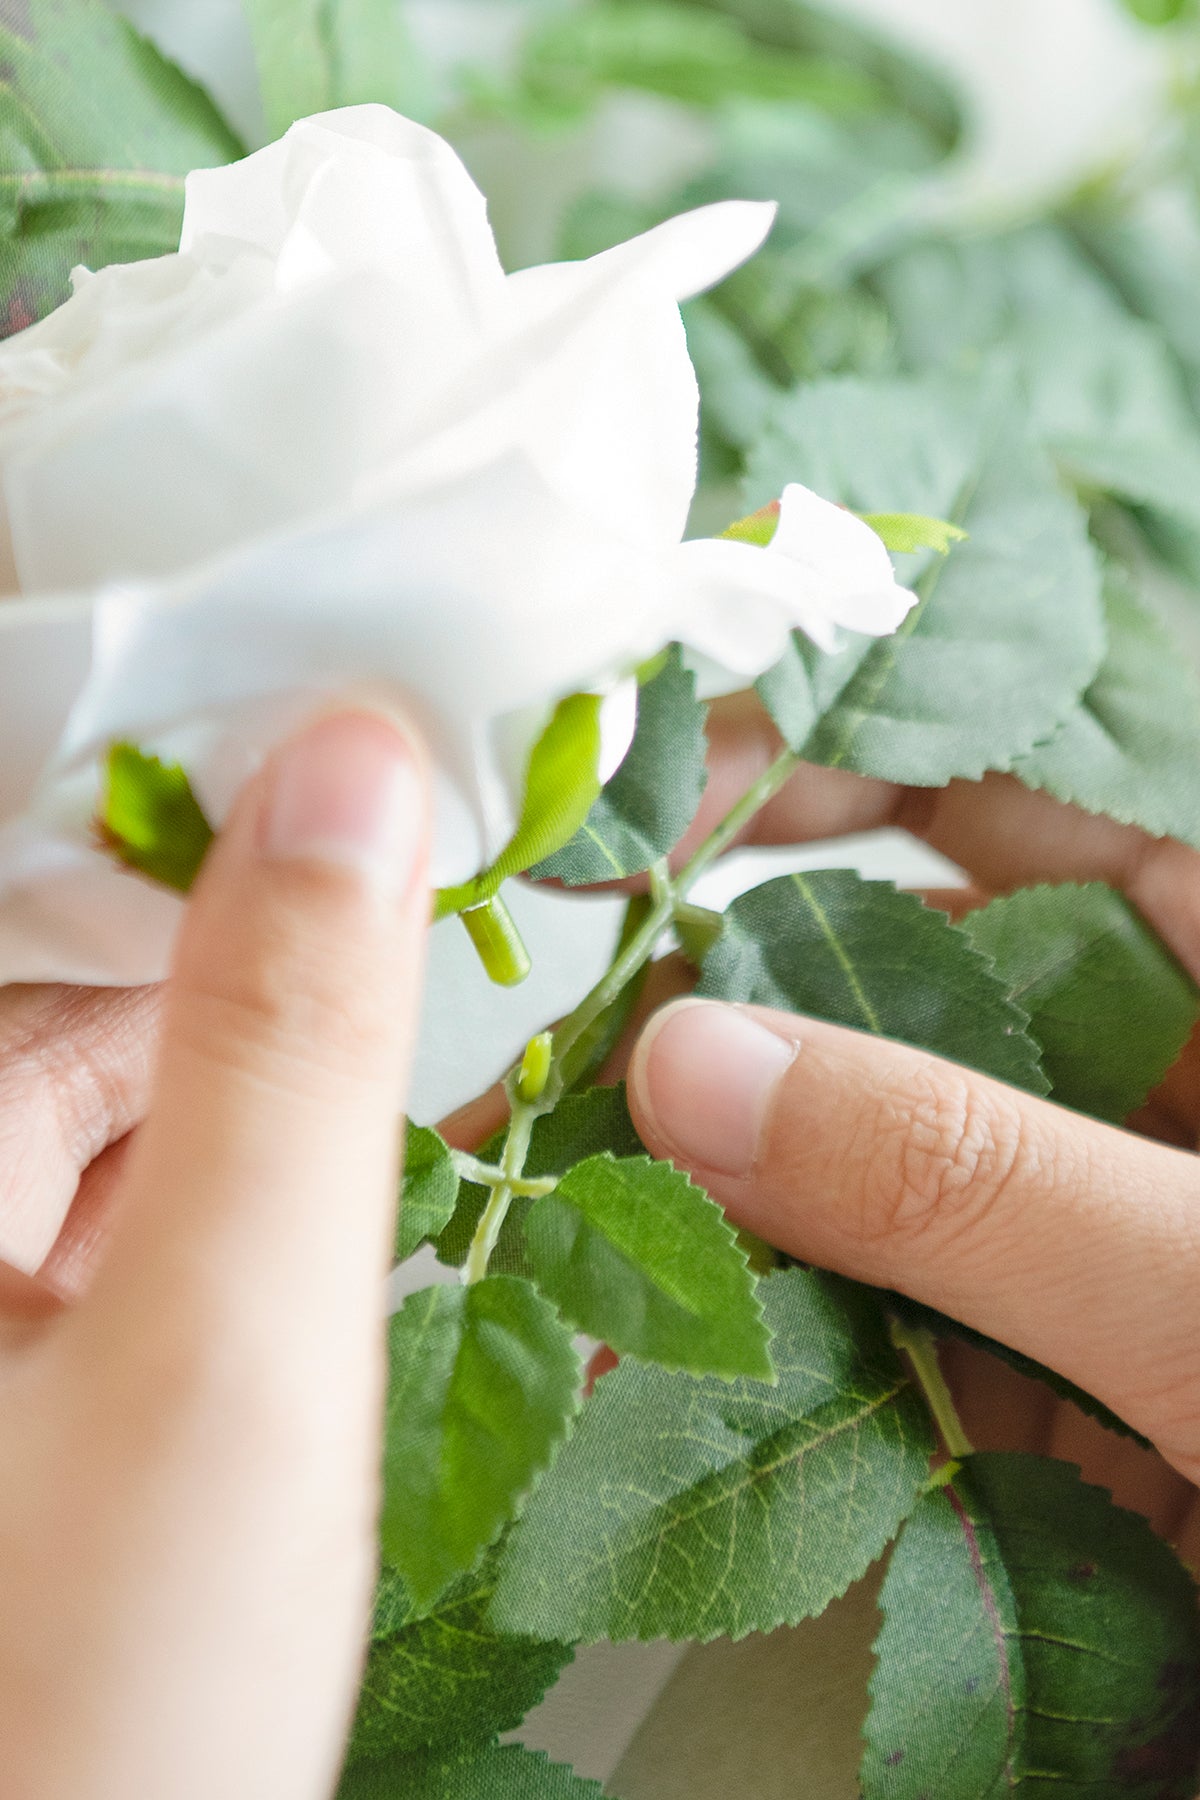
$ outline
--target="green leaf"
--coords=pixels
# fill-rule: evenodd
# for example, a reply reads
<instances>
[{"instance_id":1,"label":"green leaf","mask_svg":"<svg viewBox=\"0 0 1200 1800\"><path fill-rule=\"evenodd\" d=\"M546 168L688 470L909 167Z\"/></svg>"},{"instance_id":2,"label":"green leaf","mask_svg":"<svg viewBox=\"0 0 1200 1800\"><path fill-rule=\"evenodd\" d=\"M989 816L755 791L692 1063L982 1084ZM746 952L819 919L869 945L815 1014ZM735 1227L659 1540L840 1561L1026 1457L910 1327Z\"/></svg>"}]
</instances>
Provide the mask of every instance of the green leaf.
<instances>
[{"instance_id":1,"label":"green leaf","mask_svg":"<svg viewBox=\"0 0 1200 1800\"><path fill-rule=\"evenodd\" d=\"M1102 883L1031 888L996 900L965 918L961 927L975 947L992 960L1012 999L1030 1015L1032 1033L1040 1043L1053 1097L1062 1104L1119 1124L1142 1103L1179 1056L1200 1016L1200 990L1126 900Z\"/></svg>"},{"instance_id":2,"label":"green leaf","mask_svg":"<svg viewBox=\"0 0 1200 1800\"><path fill-rule=\"evenodd\" d=\"M1044 226L991 236L925 244L903 253L877 275L876 283L891 306L901 356L917 370L966 370L976 379L980 368L999 359L1019 379L1034 430L1077 486L1114 493L1135 504L1155 506L1195 523L1200 517L1200 439L1179 369L1158 333L1134 317L1061 231Z\"/></svg>"},{"instance_id":3,"label":"green leaf","mask_svg":"<svg viewBox=\"0 0 1200 1800\"><path fill-rule=\"evenodd\" d=\"M878 96L874 83L848 63L795 52L760 47L732 20L661 0L632 5L622 0L596 0L588 7L553 17L527 40L521 70L524 88L549 117L569 117L597 103L607 89L625 87L650 91L687 104L706 108L734 98L789 102L803 101L839 111L868 108Z\"/></svg>"},{"instance_id":4,"label":"green leaf","mask_svg":"<svg viewBox=\"0 0 1200 1800\"><path fill-rule=\"evenodd\" d=\"M1142 1518L1116 1508L1106 1494L1082 1484L1075 1469L1031 1456L983 1455L972 1458L950 1488L925 1497L905 1528L887 1576L862 1779L865 1800L917 1800L926 1795L987 1797L1059 1783L1094 1800L1192 1800L1200 1777L1200 1631L1194 1587L1174 1557Z\"/></svg>"},{"instance_id":5,"label":"green leaf","mask_svg":"<svg viewBox=\"0 0 1200 1800\"><path fill-rule=\"evenodd\" d=\"M1157 27L1174 23L1184 17L1191 10L1192 0L1123 0L1126 10L1140 22Z\"/></svg>"},{"instance_id":6,"label":"green leaf","mask_svg":"<svg viewBox=\"0 0 1200 1800\"><path fill-rule=\"evenodd\" d=\"M126 742L112 746L106 763L106 784L97 825L104 847L126 866L180 892L189 893L215 835L192 790L188 777L182 766L163 762Z\"/></svg>"},{"instance_id":7,"label":"green leaf","mask_svg":"<svg viewBox=\"0 0 1200 1800\"><path fill-rule=\"evenodd\" d=\"M720 1208L682 1172L646 1156L618 1161L608 1152L578 1164L563 1178L555 1192L536 1201L524 1219L532 1268L539 1287L574 1325L621 1353L696 1374L772 1381L774 1372L756 1284L736 1235Z\"/></svg>"},{"instance_id":8,"label":"green leaf","mask_svg":"<svg viewBox=\"0 0 1200 1800\"><path fill-rule=\"evenodd\" d=\"M185 176L193 167L223 164L243 154L242 146L201 89L99 0L25 0L5 10L0 30L0 338L31 324L68 298L70 270L161 255L178 249Z\"/></svg>"},{"instance_id":9,"label":"green leaf","mask_svg":"<svg viewBox=\"0 0 1200 1800\"><path fill-rule=\"evenodd\" d=\"M876 641L855 637L838 655L824 655L798 634L784 659L759 683L759 691L789 744L810 760L910 784L939 786L954 776L976 778L988 769L1007 769L1067 717L1099 667L1104 645L1099 572L1083 513L1055 484L1042 451L1025 441L1010 401L935 381L870 383L841 379L801 389L781 404L771 431L750 458L749 499L759 503L796 480L860 513L911 511L947 519L970 534L951 557L903 571L922 599L894 636Z\"/></svg>"},{"instance_id":10,"label":"green leaf","mask_svg":"<svg viewBox=\"0 0 1200 1800\"><path fill-rule=\"evenodd\" d=\"M437 914L439 918L480 904L497 893L505 880L542 863L569 842L582 827L600 793L601 717L603 698L592 694L575 694L560 703L531 753L520 820L515 835L495 863L471 882L438 892Z\"/></svg>"},{"instance_id":11,"label":"green leaf","mask_svg":"<svg viewBox=\"0 0 1200 1800\"><path fill-rule=\"evenodd\" d=\"M629 1115L624 1086L595 1088L563 1098L551 1113L542 1115L535 1124L524 1171L530 1179L557 1177L588 1158L607 1153L622 1159L646 1154ZM456 1268L463 1263L489 1194L479 1183L463 1182L456 1213L437 1241L439 1260ZM494 1272L531 1276L523 1226L532 1201L515 1200L490 1266ZM481 1159L494 1163L501 1151L505 1135L502 1130L481 1149Z\"/></svg>"},{"instance_id":12,"label":"green leaf","mask_svg":"<svg viewBox=\"0 0 1200 1800\"><path fill-rule=\"evenodd\" d=\"M1005 984L962 931L916 897L884 883L865 881L852 871L824 870L778 878L738 898L727 912L725 932L706 960L699 993L708 997L799 1012L913 1044L1037 1094L1049 1091L1036 1044L1026 1031L1029 1016L1011 1003Z\"/></svg>"},{"instance_id":13,"label":"green leaf","mask_svg":"<svg viewBox=\"0 0 1200 1800\"><path fill-rule=\"evenodd\" d=\"M771 1276L761 1287L780 1381L776 1387L675 1375L625 1361L597 1387L575 1432L507 1543L491 1615L498 1629L575 1639L735 1638L814 1616L864 1572L891 1539L927 1479L932 1445L928 1417L890 1345L874 1296L830 1277L795 1269Z\"/></svg>"},{"instance_id":14,"label":"green leaf","mask_svg":"<svg viewBox=\"0 0 1200 1800\"><path fill-rule=\"evenodd\" d=\"M676 846L697 813L706 783L705 705L697 700L695 676L684 667L678 649L673 649L664 667L639 690L637 730L624 762L597 798L579 831L560 851L530 870L535 879L556 878L571 887L622 878L641 873Z\"/></svg>"},{"instance_id":15,"label":"green leaf","mask_svg":"<svg viewBox=\"0 0 1200 1800\"><path fill-rule=\"evenodd\" d=\"M864 521L882 540L889 551L896 554L911 554L931 549L941 556L947 556L955 544L964 541L967 534L959 527L942 520L914 514L894 514L878 513L863 515Z\"/></svg>"},{"instance_id":16,"label":"green leaf","mask_svg":"<svg viewBox=\"0 0 1200 1800\"><path fill-rule=\"evenodd\" d=\"M1196 779L1197 747L1200 743L1200 678L1166 631L1139 602L1127 578L1114 568L1105 587L1110 649L1097 676L1056 734L1017 763L1016 772L1027 785L1157 836L1173 836L1200 848L1200 785Z\"/></svg>"},{"instance_id":17,"label":"green leaf","mask_svg":"<svg viewBox=\"0 0 1200 1800\"><path fill-rule=\"evenodd\" d=\"M296 119L344 106L378 101L414 117L425 104L424 80L401 7L392 0L246 0L268 124L272 136L281 136Z\"/></svg>"},{"instance_id":18,"label":"green leaf","mask_svg":"<svg viewBox=\"0 0 1200 1800\"><path fill-rule=\"evenodd\" d=\"M443 1231L453 1216L458 1197L459 1179L449 1148L435 1130L407 1124L403 1178L394 1252L397 1263L407 1260L428 1240L435 1238Z\"/></svg>"},{"instance_id":19,"label":"green leaf","mask_svg":"<svg viewBox=\"0 0 1200 1800\"><path fill-rule=\"evenodd\" d=\"M577 1406L582 1366L554 1309L525 1282L506 1276L491 1276L470 1287L434 1287L410 1297L389 1324L390 1387L388 1396L381 1531L385 1560L399 1571L419 1608L430 1605L455 1577L474 1567L481 1553L519 1509L567 1433Z\"/></svg>"},{"instance_id":20,"label":"green leaf","mask_svg":"<svg viewBox=\"0 0 1200 1800\"><path fill-rule=\"evenodd\" d=\"M389 1629L376 1635L371 1645L350 1746L350 1761L357 1762L392 1754L410 1755L488 1739L515 1726L542 1698L575 1653L570 1645L501 1636L488 1624L487 1611L495 1585L491 1558L478 1573L455 1584L426 1616L420 1616L412 1607L402 1583L391 1571L384 1570L377 1599L377 1618L386 1619Z\"/></svg>"},{"instance_id":21,"label":"green leaf","mask_svg":"<svg viewBox=\"0 0 1200 1800\"><path fill-rule=\"evenodd\" d=\"M550 1763L544 1756L517 1746L485 1746L447 1755L413 1759L401 1756L359 1765L347 1772L335 1800L603 1800L600 1784L579 1778L567 1766Z\"/></svg>"}]
</instances>

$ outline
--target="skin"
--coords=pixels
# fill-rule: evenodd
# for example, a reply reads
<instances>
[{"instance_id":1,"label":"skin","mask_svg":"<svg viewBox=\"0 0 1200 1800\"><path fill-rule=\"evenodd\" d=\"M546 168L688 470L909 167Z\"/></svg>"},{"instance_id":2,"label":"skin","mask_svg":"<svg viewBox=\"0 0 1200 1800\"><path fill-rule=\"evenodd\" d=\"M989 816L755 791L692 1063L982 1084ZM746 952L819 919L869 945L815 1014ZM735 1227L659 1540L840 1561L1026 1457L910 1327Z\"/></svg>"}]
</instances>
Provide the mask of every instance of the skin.
<instances>
[{"instance_id":1,"label":"skin","mask_svg":"<svg viewBox=\"0 0 1200 1800\"><path fill-rule=\"evenodd\" d=\"M129 1793L329 1800L352 1701L372 1573L381 1365L381 1298L395 1184L396 1143L427 915L422 801L410 826L398 894L327 854L264 855L263 837L281 767L286 751L244 796L196 892L169 997L11 989L0 993L0 1250L25 1261L66 1222L36 1280L9 1271L0 1290L0 1579L0 1728L8 1780L24 1800L124 1800ZM1155 1453L1113 1436L986 1356L957 1348L946 1357L967 1430L978 1445L1041 1450L1079 1463L1200 1563L1200 1353L1193 1324L1200 1266L1200 1053L1193 1045L1130 1133L1105 1128L903 1047L778 1014L754 1015L781 1048L782 1077L750 1098L755 1117L747 1167L731 1172L688 1155L696 1076L673 1022L688 976L670 962L656 970L642 1016L608 1073L628 1067L632 1109L649 1146L690 1166L739 1220L794 1254L911 1293L1050 1363L1100 1395L1156 1444ZM757 843L803 841L899 823L947 854L988 894L1040 880L1104 879L1120 887L1200 977L1200 855L1058 805L1001 778L927 794L806 768L753 825ZM714 709L711 783L696 841L769 764L779 746L766 717L744 697ZM451 1141L471 1148L491 1131L503 1108L494 1093L446 1124ZM712 1020L716 1090L738 1085Z\"/></svg>"},{"instance_id":2,"label":"skin","mask_svg":"<svg viewBox=\"0 0 1200 1800\"><path fill-rule=\"evenodd\" d=\"M329 1800L348 1728L373 1583L384 1337L382 1323L398 1164L397 1132L415 1023L428 910L426 785L422 755L392 722L360 716L325 720L280 753L243 796L197 887L168 998L11 991L0 997L5 1137L25 1152L7 1160L6 1206L60 1213L70 1170L87 1166L65 1239L40 1283L9 1278L0 1341L0 1561L7 1597L0 1629L0 1727L7 1791L26 1800L125 1800L130 1794L170 1794L173 1800ZM130 1121L143 1120L130 1147L120 1148Z\"/></svg>"}]
</instances>

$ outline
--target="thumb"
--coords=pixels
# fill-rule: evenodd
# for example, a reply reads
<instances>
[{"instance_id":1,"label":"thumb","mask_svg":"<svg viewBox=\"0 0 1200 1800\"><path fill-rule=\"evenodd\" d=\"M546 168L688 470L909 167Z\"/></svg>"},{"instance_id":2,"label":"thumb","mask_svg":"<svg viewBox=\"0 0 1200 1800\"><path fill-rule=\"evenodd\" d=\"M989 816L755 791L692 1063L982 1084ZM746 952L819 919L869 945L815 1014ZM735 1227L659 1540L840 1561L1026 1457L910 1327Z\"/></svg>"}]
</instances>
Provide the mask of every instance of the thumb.
<instances>
[{"instance_id":1,"label":"thumb","mask_svg":"<svg viewBox=\"0 0 1200 1800\"><path fill-rule=\"evenodd\" d=\"M337 1340L337 1314L356 1343L377 1326L395 1197L400 1115L420 990L423 943L429 914L427 778L423 753L399 723L366 712L324 717L284 746L244 792L202 872L182 934L169 995L161 1059L148 1117L133 1150L104 1264L88 1301L76 1316L79 1330L147 1356L137 1321L152 1329L167 1311L176 1343L220 1341L247 1350L247 1332L302 1348L307 1330L315 1352Z\"/></svg>"},{"instance_id":2,"label":"thumb","mask_svg":"<svg viewBox=\"0 0 1200 1800\"><path fill-rule=\"evenodd\" d=\"M639 1131L650 1148L690 1169L737 1221L791 1255L918 1299L1043 1362L1090 1391L1150 1437L1193 1480L1199 1467L1200 1346L1193 1328L1200 1250L1196 1227L1200 1169L1195 1158L1118 1131L901 1044L766 1009L683 1000L656 1017L639 1043L630 1070L629 1097Z\"/></svg>"}]
</instances>

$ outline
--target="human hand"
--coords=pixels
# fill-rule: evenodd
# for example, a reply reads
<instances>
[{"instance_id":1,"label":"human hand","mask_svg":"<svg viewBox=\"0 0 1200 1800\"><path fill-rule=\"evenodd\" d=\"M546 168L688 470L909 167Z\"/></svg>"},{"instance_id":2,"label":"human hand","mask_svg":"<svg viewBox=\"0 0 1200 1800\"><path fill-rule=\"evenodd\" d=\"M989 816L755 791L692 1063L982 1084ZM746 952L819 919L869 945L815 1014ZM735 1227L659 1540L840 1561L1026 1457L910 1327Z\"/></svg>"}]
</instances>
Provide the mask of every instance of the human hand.
<instances>
[{"instance_id":1,"label":"human hand","mask_svg":"<svg viewBox=\"0 0 1200 1800\"><path fill-rule=\"evenodd\" d=\"M818 1022L760 1010L683 1002L657 1015L640 1039L629 1072L631 1107L648 1149L691 1170L738 1222L798 1258L910 1295L1049 1365L1095 1395L1159 1447L1160 1458L1116 1438L989 1357L955 1346L946 1363L968 1426L983 1442L1064 1456L1142 1511L1200 1565L1200 1335L1196 1329L1200 1268L1200 1168L1193 1154L1200 1131L1200 1058L1194 1045L1137 1124L1168 1144L1109 1128L907 1048ZM890 824L905 825L965 868L980 887L966 903L1034 881L1102 879L1122 888L1196 976L1200 978L1200 854L1072 809L1000 777L935 792L904 790L833 771L805 768L755 823L756 843L800 841ZM750 700L743 696L714 713L712 789L704 815L718 817L778 753L772 728Z\"/></svg>"},{"instance_id":2,"label":"human hand","mask_svg":"<svg viewBox=\"0 0 1200 1800\"><path fill-rule=\"evenodd\" d=\"M0 1310L0 1574L7 1599L0 1634L0 1726L7 1790L25 1800L120 1800L133 1793L170 1794L173 1800L326 1800L334 1785L353 1699L372 1586L382 1393L384 1288L394 1207L399 1112L413 1029L428 900L423 759L391 724L374 717L327 719L282 751L244 794L201 879L181 942L149 1112L118 1174L107 1176L110 1217L96 1271L77 1306L29 1305L26 1291ZM78 998L83 1043L119 1019L142 1031L155 1000ZM139 1115L137 1072L96 1129L106 1142ZM65 1117L60 1189L93 1146ZM5 1003L56 1012L64 997L30 993ZM45 1161L49 1139L29 1134L27 1156ZM50 1189L33 1182L31 1204L44 1206Z\"/></svg>"}]
</instances>

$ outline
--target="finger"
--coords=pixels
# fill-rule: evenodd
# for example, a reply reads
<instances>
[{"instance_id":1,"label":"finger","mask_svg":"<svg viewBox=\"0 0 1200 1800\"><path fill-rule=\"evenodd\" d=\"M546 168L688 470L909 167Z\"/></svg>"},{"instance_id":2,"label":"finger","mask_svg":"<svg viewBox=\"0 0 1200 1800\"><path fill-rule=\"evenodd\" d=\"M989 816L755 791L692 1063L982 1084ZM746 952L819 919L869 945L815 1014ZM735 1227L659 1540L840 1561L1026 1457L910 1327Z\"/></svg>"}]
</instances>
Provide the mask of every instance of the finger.
<instances>
[{"instance_id":1,"label":"finger","mask_svg":"<svg viewBox=\"0 0 1200 1800\"><path fill-rule=\"evenodd\" d=\"M339 1319L355 1345L372 1340L391 1230L402 1094L417 1008L427 914L427 786L422 756L397 725L373 714L326 717L283 749L244 794L201 877L179 948L153 1101L136 1143L105 1261L89 1300L76 1314L80 1336L148 1358L139 1330L160 1340L165 1329L184 1358L217 1343L228 1357L277 1333L302 1364L306 1344L319 1358L331 1353Z\"/></svg>"},{"instance_id":2,"label":"finger","mask_svg":"<svg viewBox=\"0 0 1200 1800\"><path fill-rule=\"evenodd\" d=\"M37 1271L49 1254L75 1197L83 1171L142 1117L147 1103L161 1020L162 997L160 989L96 991L58 987L11 987L0 992L0 1260L29 1275Z\"/></svg>"},{"instance_id":3,"label":"finger","mask_svg":"<svg viewBox=\"0 0 1200 1800\"><path fill-rule=\"evenodd\" d=\"M638 1046L629 1075L634 1120L649 1148L693 1171L739 1223L797 1257L915 1297L1059 1370L1142 1430L1185 1475L1200 1469L1200 1343L1194 1330L1195 1295L1200 1274L1200 1179L1196 1159L1052 1106L905 1046L782 1013L684 1000L657 1017Z\"/></svg>"}]
</instances>

